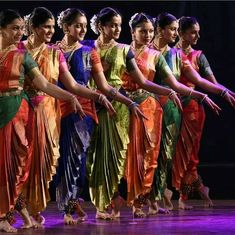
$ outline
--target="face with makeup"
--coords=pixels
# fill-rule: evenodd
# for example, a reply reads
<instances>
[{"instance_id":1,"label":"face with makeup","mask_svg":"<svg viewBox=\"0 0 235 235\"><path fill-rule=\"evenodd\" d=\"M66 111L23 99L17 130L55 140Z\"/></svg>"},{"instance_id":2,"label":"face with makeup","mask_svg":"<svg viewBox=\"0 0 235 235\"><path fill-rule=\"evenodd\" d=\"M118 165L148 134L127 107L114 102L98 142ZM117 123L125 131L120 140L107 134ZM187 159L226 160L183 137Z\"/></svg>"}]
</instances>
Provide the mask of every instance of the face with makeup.
<instances>
[{"instance_id":1,"label":"face with makeup","mask_svg":"<svg viewBox=\"0 0 235 235\"><path fill-rule=\"evenodd\" d=\"M170 43L174 43L178 35L178 31L179 25L177 21L174 21L170 24L165 26L163 29L159 27L158 30L158 34L160 34L163 39L168 43L166 44Z\"/></svg>"},{"instance_id":2,"label":"face with makeup","mask_svg":"<svg viewBox=\"0 0 235 235\"><path fill-rule=\"evenodd\" d=\"M67 25L66 28L67 26L68 35L72 37L73 37L74 41L80 41L84 40L85 34L86 36L87 28L87 18L83 15L77 15L77 16L74 21L73 21L71 25Z\"/></svg>"},{"instance_id":3,"label":"face with makeup","mask_svg":"<svg viewBox=\"0 0 235 235\"><path fill-rule=\"evenodd\" d=\"M138 24L132 31L132 35L135 42L136 43L139 45L145 45L149 44L154 36L154 27L151 21L146 21Z\"/></svg>"},{"instance_id":4,"label":"face with makeup","mask_svg":"<svg viewBox=\"0 0 235 235\"><path fill-rule=\"evenodd\" d=\"M12 22L8 24L4 27L1 28L1 35L4 41L5 40L10 45L19 43L22 38L24 31L24 22L22 18L17 18L12 21Z\"/></svg>"},{"instance_id":5,"label":"face with makeup","mask_svg":"<svg viewBox=\"0 0 235 235\"><path fill-rule=\"evenodd\" d=\"M199 33L200 31L200 27L198 23L197 23L195 24L194 24L188 29L183 32L180 33L180 37L186 42L191 45L196 45L198 40L200 37Z\"/></svg>"},{"instance_id":6,"label":"face with makeup","mask_svg":"<svg viewBox=\"0 0 235 235\"><path fill-rule=\"evenodd\" d=\"M55 21L53 17L53 19L49 18L44 22L46 23L40 24L37 28L36 26L33 30L35 38L41 42L45 42L47 43L51 41L52 37L53 36L55 31L54 26L55 28Z\"/></svg>"},{"instance_id":7,"label":"face with makeup","mask_svg":"<svg viewBox=\"0 0 235 235\"><path fill-rule=\"evenodd\" d=\"M120 15L116 15L118 16L113 16L110 21L106 22L104 25L100 25L100 29L101 35L102 33L104 37L110 40L113 39L115 40L119 38L120 37L121 29L122 19Z\"/></svg>"}]
</instances>

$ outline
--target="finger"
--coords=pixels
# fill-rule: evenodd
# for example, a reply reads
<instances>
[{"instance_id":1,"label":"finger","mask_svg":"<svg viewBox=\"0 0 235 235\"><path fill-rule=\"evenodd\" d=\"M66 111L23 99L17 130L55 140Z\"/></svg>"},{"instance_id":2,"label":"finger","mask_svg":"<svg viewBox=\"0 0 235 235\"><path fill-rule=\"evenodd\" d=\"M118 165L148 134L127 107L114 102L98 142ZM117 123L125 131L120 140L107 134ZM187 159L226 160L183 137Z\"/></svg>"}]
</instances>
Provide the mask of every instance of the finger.
<instances>
[{"instance_id":1,"label":"finger","mask_svg":"<svg viewBox=\"0 0 235 235\"><path fill-rule=\"evenodd\" d=\"M77 112L81 120L83 120L86 115L84 111L82 110L84 109L78 109Z\"/></svg>"},{"instance_id":2,"label":"finger","mask_svg":"<svg viewBox=\"0 0 235 235\"><path fill-rule=\"evenodd\" d=\"M133 110L134 114L136 117L143 118L147 120L148 120L148 119L140 109L136 108L134 109Z\"/></svg>"},{"instance_id":3,"label":"finger","mask_svg":"<svg viewBox=\"0 0 235 235\"><path fill-rule=\"evenodd\" d=\"M116 113L116 111L110 102L106 103L105 104L106 109L107 108L109 112Z\"/></svg>"},{"instance_id":4,"label":"finger","mask_svg":"<svg viewBox=\"0 0 235 235\"><path fill-rule=\"evenodd\" d=\"M182 111L183 109L180 101L177 97L175 100L174 98L174 102L177 107Z\"/></svg>"},{"instance_id":5,"label":"finger","mask_svg":"<svg viewBox=\"0 0 235 235\"><path fill-rule=\"evenodd\" d=\"M137 114L138 116L147 120L150 120L146 117L148 116L146 116L139 110L138 109Z\"/></svg>"}]
</instances>

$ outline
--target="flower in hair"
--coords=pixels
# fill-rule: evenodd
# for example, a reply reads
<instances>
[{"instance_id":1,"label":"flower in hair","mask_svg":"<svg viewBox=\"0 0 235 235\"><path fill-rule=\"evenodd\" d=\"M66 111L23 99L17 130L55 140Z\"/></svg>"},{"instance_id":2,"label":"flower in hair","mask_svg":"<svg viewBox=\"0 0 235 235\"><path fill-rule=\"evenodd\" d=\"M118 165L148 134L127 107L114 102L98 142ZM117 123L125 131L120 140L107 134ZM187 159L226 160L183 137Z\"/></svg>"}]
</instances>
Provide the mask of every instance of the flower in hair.
<instances>
[{"instance_id":1,"label":"flower in hair","mask_svg":"<svg viewBox=\"0 0 235 235\"><path fill-rule=\"evenodd\" d=\"M96 14L91 18L90 22L90 26L93 31L95 34L99 34L98 28L97 21L98 18Z\"/></svg>"},{"instance_id":2,"label":"flower in hair","mask_svg":"<svg viewBox=\"0 0 235 235\"><path fill-rule=\"evenodd\" d=\"M153 17L152 20L153 18L154 25L157 21L157 17Z\"/></svg>"},{"instance_id":3,"label":"flower in hair","mask_svg":"<svg viewBox=\"0 0 235 235\"><path fill-rule=\"evenodd\" d=\"M135 13L131 18L129 22L129 25L132 30L132 25L133 21L139 13Z\"/></svg>"},{"instance_id":4,"label":"flower in hair","mask_svg":"<svg viewBox=\"0 0 235 235\"><path fill-rule=\"evenodd\" d=\"M25 27L24 30L24 34L25 36L29 36L31 33L31 29L30 31L31 25L30 18L31 14L27 14L29 15L25 15L24 18Z\"/></svg>"},{"instance_id":5,"label":"flower in hair","mask_svg":"<svg viewBox=\"0 0 235 235\"><path fill-rule=\"evenodd\" d=\"M62 29L63 27L63 21L64 15L64 11L60 12L60 13L57 18L57 23L58 27Z\"/></svg>"}]
</instances>

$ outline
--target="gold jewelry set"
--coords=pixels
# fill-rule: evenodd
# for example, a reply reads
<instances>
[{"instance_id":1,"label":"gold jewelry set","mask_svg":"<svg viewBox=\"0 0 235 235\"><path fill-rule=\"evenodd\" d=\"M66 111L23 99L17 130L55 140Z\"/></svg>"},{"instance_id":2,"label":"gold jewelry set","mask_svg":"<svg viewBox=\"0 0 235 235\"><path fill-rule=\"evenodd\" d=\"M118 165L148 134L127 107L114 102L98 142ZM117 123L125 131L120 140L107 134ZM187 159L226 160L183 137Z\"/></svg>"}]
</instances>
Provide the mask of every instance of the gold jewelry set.
<instances>
[{"instance_id":1,"label":"gold jewelry set","mask_svg":"<svg viewBox=\"0 0 235 235\"><path fill-rule=\"evenodd\" d=\"M183 54L188 55L193 49L190 44L187 48L183 48L182 46L182 42L181 44L180 41L175 45L175 47L180 49L185 53Z\"/></svg>"},{"instance_id":2,"label":"gold jewelry set","mask_svg":"<svg viewBox=\"0 0 235 235\"><path fill-rule=\"evenodd\" d=\"M108 43L105 43L101 41L100 37L98 37L96 41L96 44L99 49L107 49L111 47L116 44L115 40L111 39Z\"/></svg>"},{"instance_id":3,"label":"gold jewelry set","mask_svg":"<svg viewBox=\"0 0 235 235\"><path fill-rule=\"evenodd\" d=\"M2 50L0 50L0 65L1 67L4 62L9 52L17 48L16 47L14 44L11 44L11 45L7 47Z\"/></svg>"}]
</instances>

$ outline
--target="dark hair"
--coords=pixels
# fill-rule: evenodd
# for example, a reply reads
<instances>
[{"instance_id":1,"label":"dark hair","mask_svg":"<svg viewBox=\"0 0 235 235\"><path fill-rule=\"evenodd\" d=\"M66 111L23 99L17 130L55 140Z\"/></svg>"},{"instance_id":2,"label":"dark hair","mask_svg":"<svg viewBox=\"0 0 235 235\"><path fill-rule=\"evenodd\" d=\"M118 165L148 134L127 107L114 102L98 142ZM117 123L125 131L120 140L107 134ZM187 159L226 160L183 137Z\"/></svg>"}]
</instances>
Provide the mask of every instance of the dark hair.
<instances>
[{"instance_id":1,"label":"dark hair","mask_svg":"<svg viewBox=\"0 0 235 235\"><path fill-rule=\"evenodd\" d=\"M129 27L130 25L131 29L136 29L134 28L138 27L139 24L143 22L148 22L150 21L154 26L154 19L150 16L145 13L141 13L143 12L139 13L138 13L131 17L131 20L129 22Z\"/></svg>"},{"instance_id":2,"label":"dark hair","mask_svg":"<svg viewBox=\"0 0 235 235\"><path fill-rule=\"evenodd\" d=\"M108 22L112 20L111 19L115 16L121 16L121 14L116 10L110 7L106 7L106 8L101 9L99 13L97 15L97 23L101 23L99 24L104 25Z\"/></svg>"},{"instance_id":3,"label":"dark hair","mask_svg":"<svg viewBox=\"0 0 235 235\"><path fill-rule=\"evenodd\" d=\"M7 10L2 10L0 13L0 27L3 28L7 26L7 25L11 23L16 19L22 18L20 14L16 11L12 9L5 9Z\"/></svg>"},{"instance_id":4,"label":"dark hair","mask_svg":"<svg viewBox=\"0 0 235 235\"><path fill-rule=\"evenodd\" d=\"M65 24L71 25L73 23L77 16L86 16L85 12L77 8L69 8L59 14L62 16L61 20L61 24L67 23Z\"/></svg>"},{"instance_id":5,"label":"dark hair","mask_svg":"<svg viewBox=\"0 0 235 235\"><path fill-rule=\"evenodd\" d=\"M198 24L198 22L196 18L195 17L191 17L187 16L187 17L184 16L180 18L179 21L179 31L184 32L192 27L193 25Z\"/></svg>"},{"instance_id":6,"label":"dark hair","mask_svg":"<svg viewBox=\"0 0 235 235\"><path fill-rule=\"evenodd\" d=\"M164 13L160 13L157 17L155 23L155 28L154 26L155 30L158 26L159 27L163 29L167 26L171 24L172 22L177 21L177 18L171 14L166 12L162 12Z\"/></svg>"},{"instance_id":7,"label":"dark hair","mask_svg":"<svg viewBox=\"0 0 235 235\"><path fill-rule=\"evenodd\" d=\"M40 25L45 23L48 19L54 19L54 17L51 11L50 12L47 8L43 7L36 7L38 8L34 8L34 9L30 16L30 22L33 28L39 27Z\"/></svg>"}]
</instances>

